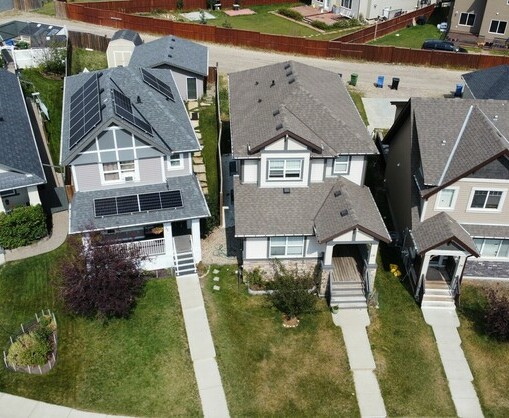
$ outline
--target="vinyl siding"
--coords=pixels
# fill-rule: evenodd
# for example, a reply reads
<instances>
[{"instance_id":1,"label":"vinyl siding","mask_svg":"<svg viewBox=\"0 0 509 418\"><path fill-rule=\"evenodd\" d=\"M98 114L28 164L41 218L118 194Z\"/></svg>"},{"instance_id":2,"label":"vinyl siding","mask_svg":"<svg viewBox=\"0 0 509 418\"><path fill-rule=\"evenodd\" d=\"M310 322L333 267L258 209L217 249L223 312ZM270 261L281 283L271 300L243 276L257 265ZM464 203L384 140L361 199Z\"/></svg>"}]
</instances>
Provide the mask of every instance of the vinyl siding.
<instances>
[{"instance_id":1,"label":"vinyl siding","mask_svg":"<svg viewBox=\"0 0 509 418\"><path fill-rule=\"evenodd\" d=\"M137 184L156 184L162 182L161 162L161 158L147 158L138 160L140 180Z\"/></svg>"},{"instance_id":2,"label":"vinyl siding","mask_svg":"<svg viewBox=\"0 0 509 418\"><path fill-rule=\"evenodd\" d=\"M204 77L200 76L181 70L172 69L171 71L178 89L182 98L184 101L188 100L187 83L187 78L196 78L197 93L197 97L200 98L204 95Z\"/></svg>"},{"instance_id":3,"label":"vinyl siding","mask_svg":"<svg viewBox=\"0 0 509 418\"><path fill-rule=\"evenodd\" d=\"M350 164L350 168L348 174L341 174L341 176L359 185L364 185L365 165L365 156L355 156L351 156ZM325 172L327 177L339 176L339 174L334 174L333 171L334 163L334 159L327 159L326 168Z\"/></svg>"},{"instance_id":4,"label":"vinyl siding","mask_svg":"<svg viewBox=\"0 0 509 418\"><path fill-rule=\"evenodd\" d=\"M164 159L165 175L167 177L174 177L178 176L187 175L192 172L191 171L191 164L192 159L191 154L187 153L183 156L183 167L178 169L168 169L168 163L167 159L168 157Z\"/></svg>"},{"instance_id":5,"label":"vinyl siding","mask_svg":"<svg viewBox=\"0 0 509 418\"><path fill-rule=\"evenodd\" d=\"M480 28L479 35L483 37L485 41L491 41L495 38L507 39L509 32L509 6L506 0L487 0L481 27ZM495 34L489 32L490 26L492 20L504 21L508 23L507 24L504 34Z\"/></svg>"},{"instance_id":6,"label":"vinyl siding","mask_svg":"<svg viewBox=\"0 0 509 418\"><path fill-rule=\"evenodd\" d=\"M483 20L484 11L486 0L456 0L453 11L451 19L451 31L459 33L465 33L478 34L480 30ZM475 13L475 18L474 25L470 27L471 26L460 25L459 22L462 13Z\"/></svg>"},{"instance_id":7,"label":"vinyl siding","mask_svg":"<svg viewBox=\"0 0 509 418\"><path fill-rule=\"evenodd\" d=\"M75 175L74 180L77 189L82 192L100 189L103 187L101 183L101 178L98 164L87 164L85 165L78 165L74 166L74 171Z\"/></svg>"},{"instance_id":8,"label":"vinyl siding","mask_svg":"<svg viewBox=\"0 0 509 418\"><path fill-rule=\"evenodd\" d=\"M310 182L312 183L323 182L324 178L324 174L325 164L323 159L312 159L310 163Z\"/></svg>"},{"instance_id":9,"label":"vinyl siding","mask_svg":"<svg viewBox=\"0 0 509 418\"><path fill-rule=\"evenodd\" d=\"M241 181L244 183L258 183L258 168L259 160L244 160L241 164Z\"/></svg>"}]
</instances>

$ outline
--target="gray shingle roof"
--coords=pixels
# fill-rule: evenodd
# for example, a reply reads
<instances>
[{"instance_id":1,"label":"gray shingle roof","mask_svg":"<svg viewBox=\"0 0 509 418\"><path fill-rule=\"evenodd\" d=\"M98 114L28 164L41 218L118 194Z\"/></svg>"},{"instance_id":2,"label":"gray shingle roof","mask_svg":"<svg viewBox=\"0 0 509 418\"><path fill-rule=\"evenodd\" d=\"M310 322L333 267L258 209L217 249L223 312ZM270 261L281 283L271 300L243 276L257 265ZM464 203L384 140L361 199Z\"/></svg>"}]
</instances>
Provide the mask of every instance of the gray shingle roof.
<instances>
[{"instance_id":1,"label":"gray shingle roof","mask_svg":"<svg viewBox=\"0 0 509 418\"><path fill-rule=\"evenodd\" d=\"M77 233L86 231L111 229L135 225L149 225L155 223L170 222L189 219L201 218L210 216L205 200L195 175L184 176L168 178L166 183L133 187L127 187L116 189L106 189L87 192L79 192L75 193L70 209L70 233ZM95 218L94 213L94 199L164 191L181 189L183 208L160 210Z\"/></svg>"},{"instance_id":2,"label":"gray shingle roof","mask_svg":"<svg viewBox=\"0 0 509 418\"><path fill-rule=\"evenodd\" d=\"M314 235L315 227L318 240L322 242L358 227L370 235L386 241L391 240L368 188L359 186L345 179L328 179L321 183L313 183L307 188L291 188L289 193L284 193L283 188L260 188L255 184L242 184L237 177L234 182L235 202L235 216L236 236ZM340 188L346 192L338 199L334 197L334 191ZM340 213L343 208L349 209L349 216L341 217Z\"/></svg>"},{"instance_id":3,"label":"gray shingle roof","mask_svg":"<svg viewBox=\"0 0 509 418\"><path fill-rule=\"evenodd\" d=\"M21 35L30 37L30 43L32 48L46 47L48 45L54 42L65 43L66 39L66 31L60 26L50 25L41 23L33 22L12 21L7 23L0 25L0 36L3 41L19 37Z\"/></svg>"},{"instance_id":4,"label":"gray shingle roof","mask_svg":"<svg viewBox=\"0 0 509 418\"><path fill-rule=\"evenodd\" d=\"M509 100L509 65L505 64L464 74L462 77L475 98L478 99L486 99Z\"/></svg>"},{"instance_id":5,"label":"gray shingle roof","mask_svg":"<svg viewBox=\"0 0 509 418\"><path fill-rule=\"evenodd\" d=\"M64 101L62 120L62 134L61 163L65 165L70 163L88 144L94 137L106 127L113 123L123 127L165 154L170 152L195 151L200 149L199 143L190 122L189 117L170 71L154 69L145 69L150 73L168 85L172 90L175 100L167 100L165 96L151 87L143 81L140 68L124 67L117 67L97 72L85 73L65 78ZM70 97L95 74L102 74L99 78L100 90L100 100L103 107L101 111L102 121L87 134L74 148L70 148ZM153 134L148 134L119 117L115 114L112 99L112 89L120 90L130 99L134 109L134 115L144 120L152 126Z\"/></svg>"},{"instance_id":6,"label":"gray shingle roof","mask_svg":"<svg viewBox=\"0 0 509 418\"><path fill-rule=\"evenodd\" d=\"M317 153L326 156L334 156L340 154L376 154L377 151L359 114L339 75L331 72L293 61L289 61L230 74L229 78L232 145L233 154L239 158L255 152L265 145L287 133L300 138Z\"/></svg>"},{"instance_id":7,"label":"gray shingle roof","mask_svg":"<svg viewBox=\"0 0 509 418\"><path fill-rule=\"evenodd\" d=\"M466 229L469 234L473 237L484 237L488 238L509 239L509 226L499 225L490 225L468 224L462 224L462 227Z\"/></svg>"},{"instance_id":8,"label":"gray shingle roof","mask_svg":"<svg viewBox=\"0 0 509 418\"><path fill-rule=\"evenodd\" d=\"M136 46L141 45L143 42L138 32L127 29L123 29L115 32L110 40L113 41L118 39L122 39L130 41Z\"/></svg>"},{"instance_id":9,"label":"gray shingle roof","mask_svg":"<svg viewBox=\"0 0 509 418\"><path fill-rule=\"evenodd\" d=\"M475 256L479 255L478 251L473 240L465 229L445 212L441 212L436 215L427 219L414 228L412 233L417 252L421 254L447 243L453 242L465 249Z\"/></svg>"},{"instance_id":10,"label":"gray shingle roof","mask_svg":"<svg viewBox=\"0 0 509 418\"><path fill-rule=\"evenodd\" d=\"M154 68L162 65L166 65L188 71L199 75L208 76L208 48L198 44L187 40L170 35L135 47L129 62L130 67Z\"/></svg>"},{"instance_id":11,"label":"gray shingle roof","mask_svg":"<svg viewBox=\"0 0 509 418\"><path fill-rule=\"evenodd\" d=\"M5 190L45 183L46 181L41 161L28 115L25 102L17 76L4 70L0 70L0 166L9 172L0 173L0 190Z\"/></svg>"}]
</instances>

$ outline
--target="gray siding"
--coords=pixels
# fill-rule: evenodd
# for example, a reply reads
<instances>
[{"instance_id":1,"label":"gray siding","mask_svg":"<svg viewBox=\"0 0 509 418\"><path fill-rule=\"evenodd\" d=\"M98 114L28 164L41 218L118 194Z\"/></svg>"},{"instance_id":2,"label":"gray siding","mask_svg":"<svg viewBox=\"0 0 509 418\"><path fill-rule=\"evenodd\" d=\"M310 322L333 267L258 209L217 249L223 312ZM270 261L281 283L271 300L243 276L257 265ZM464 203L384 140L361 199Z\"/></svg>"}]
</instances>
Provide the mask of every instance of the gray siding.
<instances>
[{"instance_id":1,"label":"gray siding","mask_svg":"<svg viewBox=\"0 0 509 418\"><path fill-rule=\"evenodd\" d=\"M168 170L168 161L165 159L164 163L165 167L165 176L168 177L174 177L178 176L187 175L191 172L190 167L191 162L191 158L190 154L186 154L184 158L183 159L183 167L180 169L174 169Z\"/></svg>"},{"instance_id":2,"label":"gray siding","mask_svg":"<svg viewBox=\"0 0 509 418\"><path fill-rule=\"evenodd\" d=\"M163 182L162 167L161 158L147 158L138 160L140 179L140 183L147 184L157 184Z\"/></svg>"},{"instance_id":3,"label":"gray siding","mask_svg":"<svg viewBox=\"0 0 509 418\"><path fill-rule=\"evenodd\" d=\"M101 179L98 164L88 164L86 165L79 165L75 166L75 171L76 177L74 181L77 185L79 191L87 191L100 189L102 187L101 183Z\"/></svg>"},{"instance_id":4,"label":"gray siding","mask_svg":"<svg viewBox=\"0 0 509 418\"><path fill-rule=\"evenodd\" d=\"M172 69L172 73L176 84L183 100L188 100L187 82L187 78L193 77L197 79L196 83L197 85L197 95L198 99L202 97L204 93L204 78L201 76L197 76L191 73L182 71L183 70L178 70Z\"/></svg>"}]
</instances>

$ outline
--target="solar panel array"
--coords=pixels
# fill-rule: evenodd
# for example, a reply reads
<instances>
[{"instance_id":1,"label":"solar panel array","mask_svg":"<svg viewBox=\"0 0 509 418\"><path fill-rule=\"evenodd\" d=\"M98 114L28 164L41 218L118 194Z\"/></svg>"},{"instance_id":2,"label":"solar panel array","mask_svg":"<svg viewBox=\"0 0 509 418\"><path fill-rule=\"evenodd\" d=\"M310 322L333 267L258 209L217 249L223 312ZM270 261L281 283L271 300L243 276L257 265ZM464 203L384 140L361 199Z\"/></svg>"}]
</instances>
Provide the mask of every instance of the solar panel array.
<instances>
[{"instance_id":1,"label":"solar panel array","mask_svg":"<svg viewBox=\"0 0 509 418\"><path fill-rule=\"evenodd\" d=\"M175 101L174 96L170 87L170 86L163 82L161 80L154 76L144 69L141 68L143 81L150 86L158 91L170 100Z\"/></svg>"},{"instance_id":2,"label":"solar panel array","mask_svg":"<svg viewBox=\"0 0 509 418\"><path fill-rule=\"evenodd\" d=\"M108 198L95 199L94 202L95 217L100 217L150 211L166 209L174 209L183 207L182 195L180 190L174 190L170 191L139 194Z\"/></svg>"},{"instance_id":3,"label":"solar panel array","mask_svg":"<svg viewBox=\"0 0 509 418\"><path fill-rule=\"evenodd\" d=\"M70 141L69 145L71 149L82 140L86 134L92 130L96 125L102 121L98 75L94 74L91 78L71 96L70 111Z\"/></svg>"},{"instance_id":4,"label":"solar panel array","mask_svg":"<svg viewBox=\"0 0 509 418\"><path fill-rule=\"evenodd\" d=\"M148 134L152 134L152 127L148 123L141 119L135 116L133 112L133 107L130 99L118 90L113 89L112 92L113 92L114 110L116 115L124 119Z\"/></svg>"}]
</instances>

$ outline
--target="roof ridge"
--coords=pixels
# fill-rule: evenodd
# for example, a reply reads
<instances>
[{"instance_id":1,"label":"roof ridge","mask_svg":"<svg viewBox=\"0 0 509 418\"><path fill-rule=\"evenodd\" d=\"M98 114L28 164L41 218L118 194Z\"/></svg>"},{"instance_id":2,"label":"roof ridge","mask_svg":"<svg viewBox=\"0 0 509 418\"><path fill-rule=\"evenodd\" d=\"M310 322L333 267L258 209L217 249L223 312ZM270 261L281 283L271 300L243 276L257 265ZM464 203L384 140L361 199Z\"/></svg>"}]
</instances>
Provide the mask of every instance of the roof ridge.
<instances>
[{"instance_id":1,"label":"roof ridge","mask_svg":"<svg viewBox=\"0 0 509 418\"><path fill-rule=\"evenodd\" d=\"M500 145L504 147L509 150L509 139L505 137L502 133L492 121L481 108L478 108L478 109L484 117L488 123L492 130L494 130L497 135L497 140L500 141Z\"/></svg>"}]
</instances>

